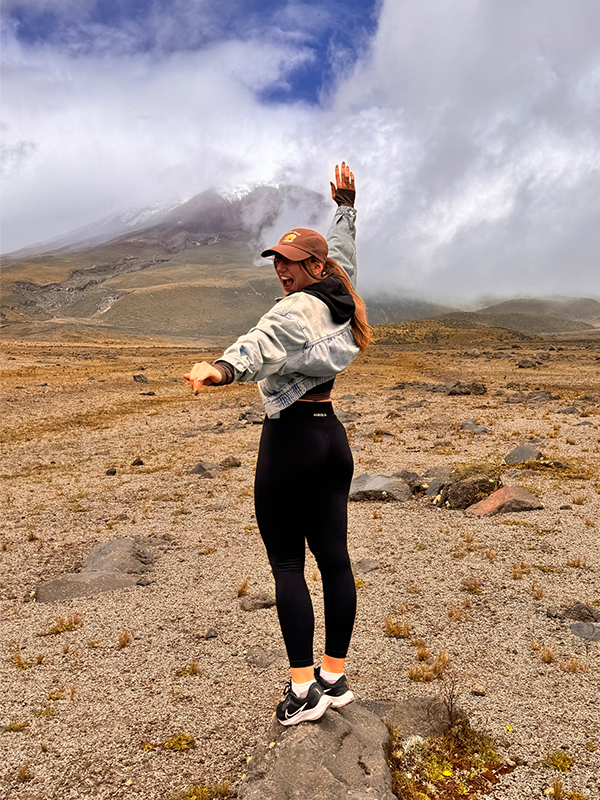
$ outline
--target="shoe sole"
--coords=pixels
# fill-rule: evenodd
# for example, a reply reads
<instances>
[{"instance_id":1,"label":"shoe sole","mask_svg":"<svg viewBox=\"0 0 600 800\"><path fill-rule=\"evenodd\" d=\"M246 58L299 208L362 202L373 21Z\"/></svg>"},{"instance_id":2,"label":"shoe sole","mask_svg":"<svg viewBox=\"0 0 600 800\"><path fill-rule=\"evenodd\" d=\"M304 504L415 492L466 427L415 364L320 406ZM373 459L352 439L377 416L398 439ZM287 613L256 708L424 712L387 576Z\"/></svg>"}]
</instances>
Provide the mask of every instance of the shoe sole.
<instances>
[{"instance_id":1,"label":"shoe sole","mask_svg":"<svg viewBox=\"0 0 600 800\"><path fill-rule=\"evenodd\" d=\"M289 719L282 720L277 717L278 721L284 726L291 726L306 721L315 721L321 718L327 710L332 704L332 699L324 694L320 699L316 706Z\"/></svg>"},{"instance_id":2,"label":"shoe sole","mask_svg":"<svg viewBox=\"0 0 600 800\"><path fill-rule=\"evenodd\" d=\"M345 706L351 702L355 699L355 697L352 691L348 690L342 695L338 697L333 697L329 696L331 700L331 706L334 708L340 708Z\"/></svg>"}]
</instances>

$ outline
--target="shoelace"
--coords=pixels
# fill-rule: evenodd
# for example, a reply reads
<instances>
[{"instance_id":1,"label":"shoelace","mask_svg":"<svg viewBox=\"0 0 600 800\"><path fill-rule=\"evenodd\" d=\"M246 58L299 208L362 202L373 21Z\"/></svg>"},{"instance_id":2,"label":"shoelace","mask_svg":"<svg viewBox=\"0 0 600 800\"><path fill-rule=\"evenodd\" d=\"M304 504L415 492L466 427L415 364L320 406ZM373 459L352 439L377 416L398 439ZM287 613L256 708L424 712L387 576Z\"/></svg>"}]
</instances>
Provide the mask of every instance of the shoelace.
<instances>
[{"instance_id":1,"label":"shoelace","mask_svg":"<svg viewBox=\"0 0 600 800\"><path fill-rule=\"evenodd\" d=\"M292 689L292 684L291 680L286 683L283 692L285 698L291 691Z\"/></svg>"}]
</instances>

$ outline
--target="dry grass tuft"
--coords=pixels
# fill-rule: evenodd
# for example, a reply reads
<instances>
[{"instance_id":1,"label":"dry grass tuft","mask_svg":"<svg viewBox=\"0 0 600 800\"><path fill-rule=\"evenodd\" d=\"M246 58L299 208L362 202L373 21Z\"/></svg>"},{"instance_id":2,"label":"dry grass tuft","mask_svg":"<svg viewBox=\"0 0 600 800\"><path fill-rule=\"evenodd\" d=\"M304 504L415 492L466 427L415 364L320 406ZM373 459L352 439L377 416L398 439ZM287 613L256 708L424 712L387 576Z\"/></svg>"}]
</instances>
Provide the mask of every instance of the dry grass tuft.
<instances>
[{"instance_id":1,"label":"dry grass tuft","mask_svg":"<svg viewBox=\"0 0 600 800\"><path fill-rule=\"evenodd\" d=\"M29 762L25 762L25 763L19 766L17 773L17 782L22 783L27 782L33 780L35 777L34 773L31 771L30 767Z\"/></svg>"},{"instance_id":2,"label":"dry grass tuft","mask_svg":"<svg viewBox=\"0 0 600 800\"><path fill-rule=\"evenodd\" d=\"M395 621L389 616L384 619L385 633L389 638L404 639L410 638L411 633L410 630L410 625L407 623L401 623Z\"/></svg>"},{"instance_id":3,"label":"dry grass tuft","mask_svg":"<svg viewBox=\"0 0 600 800\"><path fill-rule=\"evenodd\" d=\"M531 571L531 568L529 564L522 562L519 564L513 566L511 574L512 578L516 580L522 579L525 575L529 575Z\"/></svg>"},{"instance_id":4,"label":"dry grass tuft","mask_svg":"<svg viewBox=\"0 0 600 800\"><path fill-rule=\"evenodd\" d=\"M467 592L473 594L481 594L481 589L478 582L476 578L471 577L463 580L461 584L461 591Z\"/></svg>"},{"instance_id":5,"label":"dry grass tuft","mask_svg":"<svg viewBox=\"0 0 600 800\"><path fill-rule=\"evenodd\" d=\"M164 749L175 751L182 751L194 748L196 744L194 737L186 733L182 733L173 736L166 740L162 745Z\"/></svg>"},{"instance_id":6,"label":"dry grass tuft","mask_svg":"<svg viewBox=\"0 0 600 800\"><path fill-rule=\"evenodd\" d=\"M574 568L585 568L585 563L580 557L576 557L567 560L567 566Z\"/></svg>"},{"instance_id":7,"label":"dry grass tuft","mask_svg":"<svg viewBox=\"0 0 600 800\"><path fill-rule=\"evenodd\" d=\"M247 578L237 587L237 596L238 598L246 596L248 592L249 584L249 578Z\"/></svg>"},{"instance_id":8,"label":"dry grass tuft","mask_svg":"<svg viewBox=\"0 0 600 800\"><path fill-rule=\"evenodd\" d=\"M565 662L561 663L560 667L563 672L575 674L580 673L584 673L584 674L589 672L589 667L578 659L574 657Z\"/></svg>"},{"instance_id":9,"label":"dry grass tuft","mask_svg":"<svg viewBox=\"0 0 600 800\"><path fill-rule=\"evenodd\" d=\"M125 648L131 641L132 639L131 635L128 630L124 630L121 634L118 641L118 647L121 649Z\"/></svg>"},{"instance_id":10,"label":"dry grass tuft","mask_svg":"<svg viewBox=\"0 0 600 800\"><path fill-rule=\"evenodd\" d=\"M544 596L544 591L542 587L538 585L534 580L531 587L531 594L535 600L541 600Z\"/></svg>"},{"instance_id":11,"label":"dry grass tuft","mask_svg":"<svg viewBox=\"0 0 600 800\"><path fill-rule=\"evenodd\" d=\"M555 658L552 649L547 646L543 646L540 652L540 656L542 661L547 664L553 663Z\"/></svg>"},{"instance_id":12,"label":"dry grass tuft","mask_svg":"<svg viewBox=\"0 0 600 800\"><path fill-rule=\"evenodd\" d=\"M409 675L410 679L416 682L431 682L432 680L441 678L445 671L449 665L449 656L445 651L441 651L431 664L423 663L409 667Z\"/></svg>"},{"instance_id":13,"label":"dry grass tuft","mask_svg":"<svg viewBox=\"0 0 600 800\"><path fill-rule=\"evenodd\" d=\"M549 767L557 771L564 772L564 773L568 772L575 763L571 756L564 751L556 751L548 754L543 761L543 766Z\"/></svg>"},{"instance_id":14,"label":"dry grass tuft","mask_svg":"<svg viewBox=\"0 0 600 800\"><path fill-rule=\"evenodd\" d=\"M488 549L487 551L486 549L485 555L487 559L493 562L496 559L497 555L496 551L492 549Z\"/></svg>"},{"instance_id":15,"label":"dry grass tuft","mask_svg":"<svg viewBox=\"0 0 600 800\"><path fill-rule=\"evenodd\" d=\"M79 614L75 613L65 618L61 616L57 617L55 623L46 631L39 632L37 636L57 635L67 631L75 630L83 625L83 619Z\"/></svg>"},{"instance_id":16,"label":"dry grass tuft","mask_svg":"<svg viewBox=\"0 0 600 800\"><path fill-rule=\"evenodd\" d=\"M13 718L7 725L3 726L2 731L5 732L21 732L25 730L29 727L30 723L27 721L20 721Z\"/></svg>"},{"instance_id":17,"label":"dry grass tuft","mask_svg":"<svg viewBox=\"0 0 600 800\"><path fill-rule=\"evenodd\" d=\"M220 783L207 785L203 784L195 784L183 791L172 796L171 800L227 800L236 796L232 791L229 781L221 781Z\"/></svg>"}]
</instances>

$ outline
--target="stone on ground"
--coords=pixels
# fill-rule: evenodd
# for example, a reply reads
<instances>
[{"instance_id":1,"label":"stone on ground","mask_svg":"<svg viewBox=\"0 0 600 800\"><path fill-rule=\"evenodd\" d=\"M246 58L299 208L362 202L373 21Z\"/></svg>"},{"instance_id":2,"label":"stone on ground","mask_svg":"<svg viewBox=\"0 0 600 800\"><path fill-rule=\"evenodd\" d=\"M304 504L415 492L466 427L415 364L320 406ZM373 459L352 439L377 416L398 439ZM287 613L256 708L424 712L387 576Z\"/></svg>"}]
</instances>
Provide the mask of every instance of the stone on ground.
<instances>
[{"instance_id":1,"label":"stone on ground","mask_svg":"<svg viewBox=\"0 0 600 800\"><path fill-rule=\"evenodd\" d=\"M449 508L454 509L465 509L488 496L497 489L500 484L499 480L484 474L480 474L459 480L455 480L448 484L442 491L438 505L444 505Z\"/></svg>"},{"instance_id":2,"label":"stone on ground","mask_svg":"<svg viewBox=\"0 0 600 800\"><path fill-rule=\"evenodd\" d=\"M487 517L502 513L517 512L541 509L545 506L532 494L521 487L515 486L509 487L504 487L496 491L487 498L472 505L466 509L467 513L480 517Z\"/></svg>"},{"instance_id":3,"label":"stone on ground","mask_svg":"<svg viewBox=\"0 0 600 800\"><path fill-rule=\"evenodd\" d=\"M412 498L412 493L410 488L407 483L394 477L379 475L367 472L355 477L352 482L350 490L349 499L355 501L389 500L398 501L406 501Z\"/></svg>"},{"instance_id":4,"label":"stone on ground","mask_svg":"<svg viewBox=\"0 0 600 800\"><path fill-rule=\"evenodd\" d=\"M390 735L383 722L360 702L356 701L339 710L329 709L320 721L285 728L274 720L269 739L274 745L263 748L250 763L247 777L239 792L239 800L306 800L320 798L330 800L396 800L391 791L391 778L384 751Z\"/></svg>"},{"instance_id":5,"label":"stone on ground","mask_svg":"<svg viewBox=\"0 0 600 800\"><path fill-rule=\"evenodd\" d=\"M189 472L189 474L195 474L202 478L213 478L223 471L223 467L209 462L199 461Z\"/></svg>"},{"instance_id":6,"label":"stone on ground","mask_svg":"<svg viewBox=\"0 0 600 800\"><path fill-rule=\"evenodd\" d=\"M254 594L243 596L240 601L240 606L242 610L248 611L252 611L274 607L276 601L272 596L264 592L259 592Z\"/></svg>"},{"instance_id":7,"label":"stone on ground","mask_svg":"<svg viewBox=\"0 0 600 800\"><path fill-rule=\"evenodd\" d=\"M516 464L531 460L538 460L542 457L542 453L537 449L526 444L524 444L515 448L509 453L505 457L504 459L507 464Z\"/></svg>"}]
</instances>

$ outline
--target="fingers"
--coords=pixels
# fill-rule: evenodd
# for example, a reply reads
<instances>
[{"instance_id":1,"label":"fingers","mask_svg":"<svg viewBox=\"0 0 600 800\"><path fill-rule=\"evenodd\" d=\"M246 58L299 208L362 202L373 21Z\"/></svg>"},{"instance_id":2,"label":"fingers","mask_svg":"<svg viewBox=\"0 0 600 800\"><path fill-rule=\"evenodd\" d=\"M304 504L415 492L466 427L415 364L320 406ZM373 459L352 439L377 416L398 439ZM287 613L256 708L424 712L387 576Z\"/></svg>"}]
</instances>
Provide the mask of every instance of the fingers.
<instances>
[{"instance_id":1,"label":"fingers","mask_svg":"<svg viewBox=\"0 0 600 800\"><path fill-rule=\"evenodd\" d=\"M189 381L190 387L193 391L196 396L202 388L205 381L206 382L211 383L211 372L213 372L212 366L206 362L201 362L194 365L190 372L184 375L184 378Z\"/></svg>"},{"instance_id":2,"label":"fingers","mask_svg":"<svg viewBox=\"0 0 600 800\"><path fill-rule=\"evenodd\" d=\"M332 182L330 182L331 191L332 199L335 200L336 194L336 185Z\"/></svg>"},{"instance_id":3,"label":"fingers","mask_svg":"<svg viewBox=\"0 0 600 800\"><path fill-rule=\"evenodd\" d=\"M350 168L344 160L341 165L341 169L337 164L335 168L335 176L337 188L348 189L355 189L354 180L354 175L350 170Z\"/></svg>"}]
</instances>

